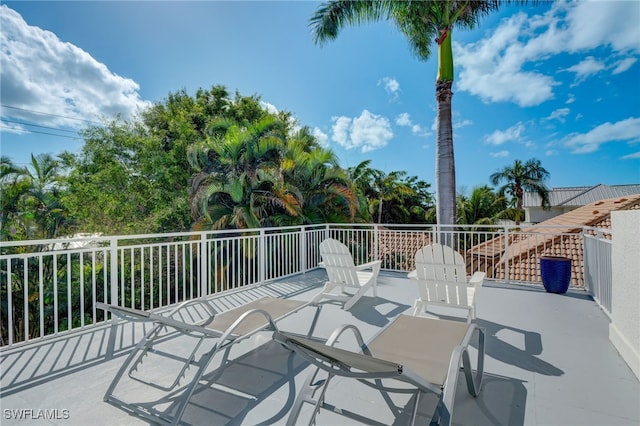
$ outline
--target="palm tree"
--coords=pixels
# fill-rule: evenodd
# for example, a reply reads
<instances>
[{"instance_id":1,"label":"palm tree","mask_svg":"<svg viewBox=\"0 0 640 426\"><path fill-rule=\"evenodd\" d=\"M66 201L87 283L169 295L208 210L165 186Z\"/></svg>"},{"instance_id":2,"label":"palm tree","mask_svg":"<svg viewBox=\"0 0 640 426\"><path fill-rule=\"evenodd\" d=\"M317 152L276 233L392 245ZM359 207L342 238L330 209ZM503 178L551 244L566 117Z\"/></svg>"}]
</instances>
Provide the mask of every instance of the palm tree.
<instances>
[{"instance_id":1,"label":"palm tree","mask_svg":"<svg viewBox=\"0 0 640 426\"><path fill-rule=\"evenodd\" d=\"M474 28L481 17L499 8L502 2L496 0L486 1L431 0L419 1L368 1L336 0L324 3L318 8L310 20L314 42L320 44L336 38L340 30L346 26L391 19L407 39L415 55L421 60L426 61L432 54L431 47L433 42L437 43L438 57L438 71L436 81L437 119L438 126L436 144L436 189L437 220L439 224L456 224L455 168L451 111L452 87L454 75L451 32L453 28L470 29Z\"/></svg>"},{"instance_id":2,"label":"palm tree","mask_svg":"<svg viewBox=\"0 0 640 426\"><path fill-rule=\"evenodd\" d=\"M285 143L285 138L281 121L268 116L252 126L242 127L234 124L228 127L220 139L209 140L193 149L200 152L189 154L193 167L201 171L192 178L192 216L197 221L210 220L215 228L222 229L231 226L238 228L251 228L264 226L269 213L265 209L268 204L279 203L273 197L271 186L277 179L277 168L279 155Z\"/></svg>"},{"instance_id":3,"label":"palm tree","mask_svg":"<svg viewBox=\"0 0 640 426\"><path fill-rule=\"evenodd\" d=\"M213 136L203 142L192 146L189 152L189 160L192 167L200 171L191 178L191 191L192 215L198 229L210 223L217 229L309 224L330 221L344 221L353 220L358 208L356 196L352 190L346 173L339 167L334 153L321 147L308 128L303 128L291 134L287 117L269 115L252 125L240 126L229 120L211 123L210 130Z\"/></svg>"},{"instance_id":4,"label":"palm tree","mask_svg":"<svg viewBox=\"0 0 640 426\"><path fill-rule=\"evenodd\" d=\"M396 200L399 200L401 196L409 195L413 193L411 188L400 178L406 177L406 172L402 171L393 171L388 174L378 170L376 170L373 176L373 185L376 192L376 198L369 201L376 205L377 203L377 224L382 223L383 215L383 210L389 212L390 207L397 206L403 207L401 203L392 203ZM408 216L408 211L405 211L406 215ZM384 215L388 218L388 214Z\"/></svg>"},{"instance_id":5,"label":"palm tree","mask_svg":"<svg viewBox=\"0 0 640 426\"><path fill-rule=\"evenodd\" d=\"M42 154L35 156L31 153L31 162L26 170L32 180L35 190L42 192L49 189L59 181L60 177L60 165L59 161L49 154Z\"/></svg>"},{"instance_id":6,"label":"palm tree","mask_svg":"<svg viewBox=\"0 0 640 426\"><path fill-rule=\"evenodd\" d=\"M307 136L302 139L298 136L288 140L287 147L280 164L281 180L278 187L286 187L288 191L296 196L299 208L298 213L280 217L280 225L293 225L310 224L326 222L352 222L359 209L358 199L346 172L338 166L337 158L333 152L315 145L310 147L304 140Z\"/></svg>"},{"instance_id":7,"label":"palm tree","mask_svg":"<svg viewBox=\"0 0 640 426\"><path fill-rule=\"evenodd\" d=\"M501 218L506 206L505 198L495 193L491 187L484 185L474 187L468 197L464 194L460 194L457 201L458 219L458 224L494 224L496 220Z\"/></svg>"},{"instance_id":8,"label":"palm tree","mask_svg":"<svg viewBox=\"0 0 640 426\"><path fill-rule=\"evenodd\" d=\"M6 156L0 156L0 240L9 239L10 235L17 233L19 227L24 229L21 217L23 213L21 204L27 196L28 197L32 189L32 183L28 176L27 170L16 166L10 158Z\"/></svg>"},{"instance_id":9,"label":"palm tree","mask_svg":"<svg viewBox=\"0 0 640 426\"><path fill-rule=\"evenodd\" d=\"M491 175L490 180L493 185L497 185L502 181L507 182L497 190L499 194L508 194L516 200L516 224L520 223L520 217L523 207L523 196L525 191L537 193L541 199L541 206L546 209L550 207L549 194L549 189L545 186L545 181L548 177L549 173L541 164L539 160L532 158L523 163L517 159L512 166L506 166L501 170Z\"/></svg>"},{"instance_id":10,"label":"palm tree","mask_svg":"<svg viewBox=\"0 0 640 426\"><path fill-rule=\"evenodd\" d=\"M369 208L369 199L376 195L372 185L373 181L373 177L376 170L370 167L372 161L370 160L365 160L355 166L347 168L347 173L357 197L359 206L358 213L358 219L365 223L372 222L372 213Z\"/></svg>"}]
</instances>

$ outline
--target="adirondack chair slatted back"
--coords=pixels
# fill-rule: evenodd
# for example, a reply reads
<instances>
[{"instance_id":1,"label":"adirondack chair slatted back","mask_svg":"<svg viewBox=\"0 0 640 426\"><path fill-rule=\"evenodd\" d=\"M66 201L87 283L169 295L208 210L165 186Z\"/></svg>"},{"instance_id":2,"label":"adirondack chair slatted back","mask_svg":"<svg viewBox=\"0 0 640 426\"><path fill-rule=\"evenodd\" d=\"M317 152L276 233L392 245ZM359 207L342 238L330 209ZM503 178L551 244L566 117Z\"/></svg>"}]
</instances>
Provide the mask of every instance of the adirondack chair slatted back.
<instances>
[{"instance_id":1,"label":"adirondack chair slatted back","mask_svg":"<svg viewBox=\"0 0 640 426\"><path fill-rule=\"evenodd\" d=\"M351 287L360 287L357 273L352 256L347 246L335 239L325 239L320 245L320 253L330 282Z\"/></svg>"},{"instance_id":2,"label":"adirondack chair slatted back","mask_svg":"<svg viewBox=\"0 0 640 426\"><path fill-rule=\"evenodd\" d=\"M424 285L418 285L421 299L453 306L467 307L469 303L469 298L473 297L473 293L468 291L469 287L467 282L465 261L461 254L449 247L438 244L432 244L424 247L416 252L415 259L417 277Z\"/></svg>"}]
</instances>

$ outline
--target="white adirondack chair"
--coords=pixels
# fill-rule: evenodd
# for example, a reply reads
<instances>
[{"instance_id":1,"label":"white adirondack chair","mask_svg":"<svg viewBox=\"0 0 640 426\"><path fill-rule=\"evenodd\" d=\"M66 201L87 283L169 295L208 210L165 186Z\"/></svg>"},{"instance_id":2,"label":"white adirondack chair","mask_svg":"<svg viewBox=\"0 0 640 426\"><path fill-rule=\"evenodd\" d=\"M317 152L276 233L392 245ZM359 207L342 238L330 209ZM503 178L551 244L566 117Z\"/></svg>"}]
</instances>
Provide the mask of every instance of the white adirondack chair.
<instances>
[{"instance_id":1,"label":"white adirondack chair","mask_svg":"<svg viewBox=\"0 0 640 426\"><path fill-rule=\"evenodd\" d=\"M465 261L461 254L449 247L438 244L430 244L417 251L415 256L416 270L409 273L409 277L416 280L419 292L419 298L414 302L413 316L434 312L427 312L429 306L443 306L466 310L467 323L476 318L476 298L485 277L485 272L475 272L471 279L467 281Z\"/></svg>"},{"instance_id":2,"label":"white adirondack chair","mask_svg":"<svg viewBox=\"0 0 640 426\"><path fill-rule=\"evenodd\" d=\"M319 294L314 297L313 302L317 303L323 299L330 299L344 302L343 309L348 310L362 297L369 288L373 288L373 294L377 297L377 279L382 262L378 260L355 266L352 256L347 246L337 240L329 238L324 240L320 245L320 252L322 259L321 265L325 268L328 276L328 280Z\"/></svg>"}]
</instances>

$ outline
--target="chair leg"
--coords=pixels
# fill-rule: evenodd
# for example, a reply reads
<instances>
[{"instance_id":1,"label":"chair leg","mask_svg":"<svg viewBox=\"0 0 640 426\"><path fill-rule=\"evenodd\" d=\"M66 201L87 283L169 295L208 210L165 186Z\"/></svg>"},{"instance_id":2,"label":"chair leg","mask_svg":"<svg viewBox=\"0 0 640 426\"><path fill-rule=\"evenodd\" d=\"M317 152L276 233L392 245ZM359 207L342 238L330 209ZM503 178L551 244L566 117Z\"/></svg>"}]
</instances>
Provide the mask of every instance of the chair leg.
<instances>
[{"instance_id":1,"label":"chair leg","mask_svg":"<svg viewBox=\"0 0 640 426\"><path fill-rule=\"evenodd\" d=\"M331 282L326 282L322 290L312 299L312 303L317 303L319 302L331 292L336 286L337 285Z\"/></svg>"},{"instance_id":2,"label":"chair leg","mask_svg":"<svg viewBox=\"0 0 640 426\"><path fill-rule=\"evenodd\" d=\"M304 404L306 402L314 405L313 412L308 424L315 424L315 419L319 413L320 409L324 403L324 398L329 382L333 375L329 374L326 379L317 381L316 380L321 369L315 368L309 375L302 386L294 403L290 414L286 423L287 426L294 426L298 424L298 418ZM316 398L314 395L319 389L320 395Z\"/></svg>"},{"instance_id":3,"label":"chair leg","mask_svg":"<svg viewBox=\"0 0 640 426\"><path fill-rule=\"evenodd\" d=\"M423 304L421 300L422 299L416 299L414 303L413 309L412 316L417 316L423 308Z\"/></svg>"},{"instance_id":4,"label":"chair leg","mask_svg":"<svg viewBox=\"0 0 640 426\"><path fill-rule=\"evenodd\" d=\"M343 309L345 310L349 310L364 294L368 289L367 287L362 287L346 302L345 303Z\"/></svg>"},{"instance_id":5,"label":"chair leg","mask_svg":"<svg viewBox=\"0 0 640 426\"><path fill-rule=\"evenodd\" d=\"M483 377L484 369L485 341L485 333L484 329L478 327L478 352L476 373L474 378L470 362L468 348L466 348L462 354L462 360L468 392L475 397L479 395Z\"/></svg>"}]
</instances>

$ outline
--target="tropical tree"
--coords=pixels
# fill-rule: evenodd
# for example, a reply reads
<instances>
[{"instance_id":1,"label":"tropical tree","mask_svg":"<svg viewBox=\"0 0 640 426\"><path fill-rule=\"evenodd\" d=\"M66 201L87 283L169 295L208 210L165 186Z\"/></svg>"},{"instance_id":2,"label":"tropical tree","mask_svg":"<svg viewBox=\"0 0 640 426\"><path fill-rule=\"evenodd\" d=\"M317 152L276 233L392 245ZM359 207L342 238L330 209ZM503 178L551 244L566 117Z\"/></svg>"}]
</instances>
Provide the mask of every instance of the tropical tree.
<instances>
[{"instance_id":1,"label":"tropical tree","mask_svg":"<svg viewBox=\"0 0 640 426\"><path fill-rule=\"evenodd\" d=\"M9 157L1 155L0 160L0 240L20 238L20 230L23 228L21 218L23 212L21 208L22 202L30 193L32 187L31 182L27 177L27 172L25 168L17 167Z\"/></svg>"},{"instance_id":2,"label":"tropical tree","mask_svg":"<svg viewBox=\"0 0 640 426\"><path fill-rule=\"evenodd\" d=\"M391 19L406 37L415 55L421 60L426 61L432 54L432 43L436 42L438 54L438 71L436 79L437 121L436 156L436 192L437 220L439 224L456 224L455 164L454 157L451 104L454 73L452 47L452 28L473 29L481 17L499 8L501 1L466 1L444 0L406 1L368 1L336 0L321 4L310 20L314 42L320 44L336 38L340 30L346 26Z\"/></svg>"},{"instance_id":3,"label":"tropical tree","mask_svg":"<svg viewBox=\"0 0 640 426\"><path fill-rule=\"evenodd\" d=\"M425 223L427 212L431 209L433 202L432 195L429 191L430 185L414 176L407 177L405 171L394 171L387 173L370 167L371 160L366 160L347 170L356 192L361 211L368 211L368 215L362 215L358 217L370 223L375 216L377 223Z\"/></svg>"},{"instance_id":4,"label":"tropical tree","mask_svg":"<svg viewBox=\"0 0 640 426\"><path fill-rule=\"evenodd\" d=\"M369 198L370 199L375 197L375 191L372 184L376 170L371 167L371 160L365 160L355 166L348 168L347 171L348 176L353 186L359 205L358 212L359 210L358 219L364 223L372 222L373 218L372 212L370 210Z\"/></svg>"},{"instance_id":5,"label":"tropical tree","mask_svg":"<svg viewBox=\"0 0 640 426\"><path fill-rule=\"evenodd\" d=\"M353 219L357 209L356 198L350 187L346 173L339 167L334 153L320 147L308 128L302 128L293 134L290 130L291 124L286 116L267 115L255 124L241 126L225 119L211 124L211 136L200 144L194 145L189 152L190 163L198 172L192 178L191 196L192 216L199 229L211 224L216 229L306 224Z\"/></svg>"},{"instance_id":6,"label":"tropical tree","mask_svg":"<svg viewBox=\"0 0 640 426\"><path fill-rule=\"evenodd\" d=\"M268 117L255 124L247 127L234 124L227 128L222 139L213 138L196 147L190 154L189 158L196 161L191 165L200 171L192 179L191 197L192 217L196 222L211 223L215 229L224 229L229 227L242 228L251 228L260 227L268 217L267 204L279 202L272 198L271 185L276 180L277 162L278 154L285 142L281 123L272 117ZM212 158L214 161L203 164L197 162Z\"/></svg>"},{"instance_id":7,"label":"tropical tree","mask_svg":"<svg viewBox=\"0 0 640 426\"><path fill-rule=\"evenodd\" d=\"M504 167L490 176L490 180L493 185L498 185L501 181L506 183L498 189L498 194L508 194L516 203L516 215L515 222L519 224L523 210L523 196L525 191L537 193L541 200L541 206L547 210L550 206L549 195L549 190L545 184L545 180L549 177L549 172L543 167L538 159L532 158L523 163L521 160L515 160L513 165Z\"/></svg>"},{"instance_id":8,"label":"tropical tree","mask_svg":"<svg viewBox=\"0 0 640 426\"><path fill-rule=\"evenodd\" d=\"M457 206L459 224L494 224L497 220L502 218L506 207L506 201L504 197L496 194L492 188L486 185L474 187L469 195L462 194L458 195Z\"/></svg>"},{"instance_id":9,"label":"tropical tree","mask_svg":"<svg viewBox=\"0 0 640 426\"><path fill-rule=\"evenodd\" d=\"M49 154L41 154L36 156L32 154L30 164L24 168L16 167L8 157L3 157L0 161L0 187L1 191L0 236L4 239L21 239L25 238L46 239L56 237L66 223L68 219L66 210L61 200L60 183L62 178L60 162Z\"/></svg>"},{"instance_id":10,"label":"tropical tree","mask_svg":"<svg viewBox=\"0 0 640 426\"><path fill-rule=\"evenodd\" d=\"M369 202L377 208L377 223L382 223L383 213L387 204L391 205L385 209L388 211L393 204L389 202L399 199L403 195L407 195L411 193L411 188L406 185L401 179L406 176L406 172L402 171L393 171L388 174L378 170L373 175L373 186L377 196ZM395 206L401 207L401 204L396 203ZM384 221L389 223L389 220Z\"/></svg>"},{"instance_id":11,"label":"tropical tree","mask_svg":"<svg viewBox=\"0 0 640 426\"><path fill-rule=\"evenodd\" d=\"M279 186L285 186L289 192L297 197L299 208L298 214L283 216L280 225L293 225L310 224L326 222L338 222L353 221L358 213L360 208L357 192L346 171L339 167L338 160L335 153L320 146L308 127L304 127L288 139L286 149L280 162L280 173Z\"/></svg>"}]
</instances>

